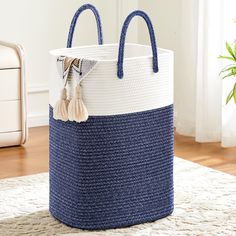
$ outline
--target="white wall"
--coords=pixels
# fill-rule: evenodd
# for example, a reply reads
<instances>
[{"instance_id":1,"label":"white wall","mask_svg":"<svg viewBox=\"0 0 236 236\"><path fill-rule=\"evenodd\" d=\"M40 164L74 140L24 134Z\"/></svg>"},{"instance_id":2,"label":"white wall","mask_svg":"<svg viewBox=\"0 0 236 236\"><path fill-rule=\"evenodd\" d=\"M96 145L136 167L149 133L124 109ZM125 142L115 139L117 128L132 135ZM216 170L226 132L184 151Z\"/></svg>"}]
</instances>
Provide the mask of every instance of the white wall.
<instances>
[{"instance_id":1,"label":"white wall","mask_svg":"<svg viewBox=\"0 0 236 236\"><path fill-rule=\"evenodd\" d=\"M27 84L29 96L28 98L29 110L28 114L30 126L35 126L47 124L48 120L48 76L49 66L48 62L49 58L48 53L49 50L66 46L67 35L70 23L74 13L81 5L88 2L83 0L30 0L22 0L18 1L14 0L0 0L0 39L20 43L25 49L27 64ZM120 26L123 19L128 13L138 7L138 0L128 1L122 0L89 0L90 3L95 5L100 12L102 19L104 34L104 39L105 43L117 42L118 36L120 33ZM94 17L90 11L85 11L80 18L76 30L74 40L74 45L97 44L97 32ZM133 41L137 41L137 27L134 27L130 30L129 39Z\"/></svg>"},{"instance_id":2,"label":"white wall","mask_svg":"<svg viewBox=\"0 0 236 236\"><path fill-rule=\"evenodd\" d=\"M184 115L186 122L191 122L189 116L195 115L195 102L190 102L188 98L191 96L195 97L195 86L189 78L192 76L196 76L196 66L197 44L197 8L198 1L194 0L157 0L153 1L139 0L139 7L147 12L150 16L154 25L157 37L158 46L164 48L173 50L175 54L175 95L174 99L175 103L175 112L177 113L181 106L187 107L189 112L188 114L178 114L178 116ZM146 25L140 20L139 27L139 43L149 43L149 37L146 29ZM179 98L180 94L176 92L181 90L181 99Z\"/></svg>"}]
</instances>

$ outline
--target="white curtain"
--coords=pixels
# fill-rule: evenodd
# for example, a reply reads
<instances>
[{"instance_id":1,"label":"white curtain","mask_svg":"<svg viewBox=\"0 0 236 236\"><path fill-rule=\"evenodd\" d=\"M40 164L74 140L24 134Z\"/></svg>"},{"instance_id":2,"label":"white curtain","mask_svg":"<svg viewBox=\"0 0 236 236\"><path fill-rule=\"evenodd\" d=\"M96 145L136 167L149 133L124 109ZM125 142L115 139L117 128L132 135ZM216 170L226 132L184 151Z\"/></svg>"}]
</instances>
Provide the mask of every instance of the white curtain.
<instances>
[{"instance_id":1,"label":"white curtain","mask_svg":"<svg viewBox=\"0 0 236 236\"><path fill-rule=\"evenodd\" d=\"M193 1L183 0L181 28L183 36L180 43L181 52L184 58L179 69L175 92L175 106L176 110L175 119L176 130L181 134L189 136L194 136L197 142L221 142L223 147L227 147L236 146L236 106L232 100L228 105L225 105L226 97L236 80L233 78L222 81L218 74L226 62L218 59L219 54L226 54L225 45L225 41L232 43L236 38L236 23L232 23L236 18L236 0L201 0L195 1L195 6L193 9ZM190 33L187 36L186 32Z\"/></svg>"}]
</instances>

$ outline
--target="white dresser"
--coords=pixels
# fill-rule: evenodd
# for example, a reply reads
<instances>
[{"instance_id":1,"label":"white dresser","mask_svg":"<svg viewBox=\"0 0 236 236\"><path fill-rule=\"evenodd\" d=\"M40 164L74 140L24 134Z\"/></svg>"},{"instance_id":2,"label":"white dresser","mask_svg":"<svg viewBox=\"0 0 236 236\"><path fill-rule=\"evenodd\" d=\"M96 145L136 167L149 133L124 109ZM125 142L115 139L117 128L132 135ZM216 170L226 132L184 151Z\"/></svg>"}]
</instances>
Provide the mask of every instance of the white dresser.
<instances>
[{"instance_id":1,"label":"white dresser","mask_svg":"<svg viewBox=\"0 0 236 236\"><path fill-rule=\"evenodd\" d=\"M25 143L28 133L27 127L26 110L26 99L25 78L25 74L24 55L21 46L14 44L3 42L0 41L0 147L19 145Z\"/></svg>"}]
</instances>

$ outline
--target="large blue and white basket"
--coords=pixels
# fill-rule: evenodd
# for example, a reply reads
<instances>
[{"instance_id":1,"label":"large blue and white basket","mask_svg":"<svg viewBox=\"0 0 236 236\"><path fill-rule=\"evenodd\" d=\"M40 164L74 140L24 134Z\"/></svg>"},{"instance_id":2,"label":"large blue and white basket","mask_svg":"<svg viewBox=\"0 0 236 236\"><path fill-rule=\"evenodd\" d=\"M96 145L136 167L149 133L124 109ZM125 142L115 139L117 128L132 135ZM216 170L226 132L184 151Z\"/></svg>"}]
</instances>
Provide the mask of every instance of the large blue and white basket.
<instances>
[{"instance_id":1,"label":"large blue and white basket","mask_svg":"<svg viewBox=\"0 0 236 236\"><path fill-rule=\"evenodd\" d=\"M124 23L119 44L110 44L59 49L51 51L52 59L52 73L50 93L50 212L55 218L68 225L84 229L104 229L120 227L157 220L171 214L173 210L173 52L163 49L158 49L158 61L154 31L149 17L143 11L135 11L128 16ZM83 100L88 110L89 116L88 121L79 123L68 121L64 122L53 118L53 108L58 98L63 82L57 70L56 59L61 55L76 58L85 58L97 61L96 67L80 82L83 92ZM128 26L133 16L140 16L146 21L150 34L152 47L138 44L125 44L125 39ZM100 43L102 43L101 32L100 33Z\"/></svg>"}]
</instances>

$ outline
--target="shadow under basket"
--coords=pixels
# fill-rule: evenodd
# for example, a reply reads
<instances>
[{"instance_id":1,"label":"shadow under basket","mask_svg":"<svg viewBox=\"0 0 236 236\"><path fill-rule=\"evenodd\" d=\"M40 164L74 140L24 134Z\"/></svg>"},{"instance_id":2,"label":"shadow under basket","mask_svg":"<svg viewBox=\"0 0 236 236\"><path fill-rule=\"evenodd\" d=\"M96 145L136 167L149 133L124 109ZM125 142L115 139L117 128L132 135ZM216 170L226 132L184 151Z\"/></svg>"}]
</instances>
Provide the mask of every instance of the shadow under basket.
<instances>
[{"instance_id":1,"label":"shadow under basket","mask_svg":"<svg viewBox=\"0 0 236 236\"><path fill-rule=\"evenodd\" d=\"M70 226L90 230L105 229L123 227L157 220L171 214L173 210L173 105L142 112L111 116L90 116L87 122L81 123L60 121L53 119L53 109L50 105L50 213L60 221Z\"/></svg>"}]
</instances>

